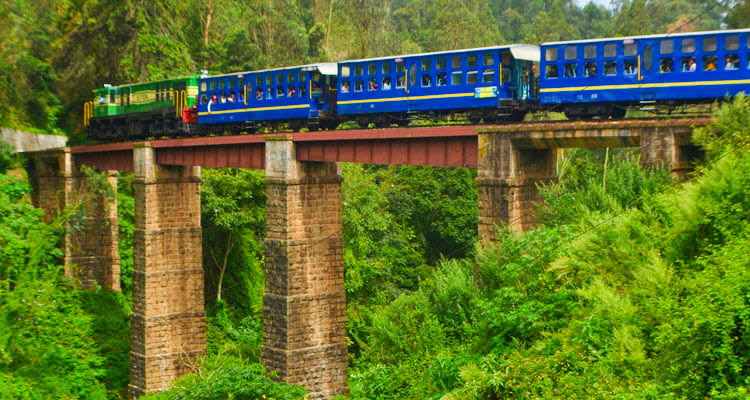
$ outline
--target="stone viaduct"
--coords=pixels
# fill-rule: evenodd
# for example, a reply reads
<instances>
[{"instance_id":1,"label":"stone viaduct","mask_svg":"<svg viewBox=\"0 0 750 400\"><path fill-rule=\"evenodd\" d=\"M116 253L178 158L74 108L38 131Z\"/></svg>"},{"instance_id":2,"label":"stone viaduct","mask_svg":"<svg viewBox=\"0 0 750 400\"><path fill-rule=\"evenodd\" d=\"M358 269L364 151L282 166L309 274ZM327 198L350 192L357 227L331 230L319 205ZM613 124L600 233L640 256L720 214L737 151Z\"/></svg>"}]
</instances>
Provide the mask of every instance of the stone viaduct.
<instances>
[{"instance_id":1,"label":"stone viaduct","mask_svg":"<svg viewBox=\"0 0 750 400\"><path fill-rule=\"evenodd\" d=\"M556 179L557 148L569 147L640 147L640 162L645 166L665 165L676 174L684 174L700 151L690 143L691 129L710 123L709 119L650 121L553 122L481 127L459 126L266 135L252 135L179 139L73 147L27 154L32 160L29 172L36 190L35 201L51 218L85 190L79 170L83 164L108 172L108 183L116 185L116 170L134 172L135 215L131 368L131 397L167 389L172 380L187 372L188 361L203 354L206 342L201 239L200 202L200 166L254 168L266 170L267 218L263 363L284 381L306 387L312 399L328 399L348 392L343 253L341 218L341 176L338 162L354 162L478 168L479 211L478 232L480 241L494 240L497 225L508 225L519 232L534 227L533 204L540 200L536 184ZM120 290L117 203L100 196L87 209L88 221L77 229L69 229L64 239L66 272L78 278L83 286Z\"/></svg>"}]
</instances>

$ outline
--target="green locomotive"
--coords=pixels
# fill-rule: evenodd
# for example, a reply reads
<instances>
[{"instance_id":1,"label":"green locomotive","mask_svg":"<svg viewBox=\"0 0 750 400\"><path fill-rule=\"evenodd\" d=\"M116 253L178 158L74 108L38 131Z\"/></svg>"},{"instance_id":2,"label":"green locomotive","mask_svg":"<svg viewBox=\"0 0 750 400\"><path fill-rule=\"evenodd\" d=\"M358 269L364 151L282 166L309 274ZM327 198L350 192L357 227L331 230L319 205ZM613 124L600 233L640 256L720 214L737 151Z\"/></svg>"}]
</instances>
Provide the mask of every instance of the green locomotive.
<instances>
[{"instance_id":1,"label":"green locomotive","mask_svg":"<svg viewBox=\"0 0 750 400\"><path fill-rule=\"evenodd\" d=\"M93 91L94 97L93 101L85 103L83 119L89 138L105 141L141 139L152 137L184 136L198 133L196 101L198 94L198 84L199 74L190 76L153 82L115 86L107 85Z\"/></svg>"}]
</instances>

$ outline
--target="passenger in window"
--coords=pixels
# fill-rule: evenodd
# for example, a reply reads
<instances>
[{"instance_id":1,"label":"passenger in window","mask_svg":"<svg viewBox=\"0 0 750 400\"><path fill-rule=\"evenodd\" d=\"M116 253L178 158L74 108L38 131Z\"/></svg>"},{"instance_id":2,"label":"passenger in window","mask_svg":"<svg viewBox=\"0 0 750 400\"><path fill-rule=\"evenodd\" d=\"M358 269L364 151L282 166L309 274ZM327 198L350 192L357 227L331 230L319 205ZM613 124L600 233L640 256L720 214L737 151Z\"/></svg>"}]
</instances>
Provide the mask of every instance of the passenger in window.
<instances>
[{"instance_id":1,"label":"passenger in window","mask_svg":"<svg viewBox=\"0 0 750 400\"><path fill-rule=\"evenodd\" d=\"M262 100L263 96L263 92L262 89L258 88L256 91L256 99L258 100Z\"/></svg>"},{"instance_id":2,"label":"passenger in window","mask_svg":"<svg viewBox=\"0 0 750 400\"><path fill-rule=\"evenodd\" d=\"M225 94L222 93L221 96L221 103L226 103L226 98Z\"/></svg>"},{"instance_id":3,"label":"passenger in window","mask_svg":"<svg viewBox=\"0 0 750 400\"><path fill-rule=\"evenodd\" d=\"M733 57L729 55L726 55L725 58L725 70L730 70L737 69L735 66L733 59Z\"/></svg>"},{"instance_id":4,"label":"passenger in window","mask_svg":"<svg viewBox=\"0 0 750 400\"><path fill-rule=\"evenodd\" d=\"M695 72L697 68L696 62L695 61L695 57L690 57L687 62L687 65L685 65L683 70L685 70L688 72Z\"/></svg>"},{"instance_id":5,"label":"passenger in window","mask_svg":"<svg viewBox=\"0 0 750 400\"><path fill-rule=\"evenodd\" d=\"M342 81L342 87L341 89L342 93L348 93L350 90L350 84L348 81L344 81L343 83Z\"/></svg>"},{"instance_id":6,"label":"passenger in window","mask_svg":"<svg viewBox=\"0 0 750 400\"><path fill-rule=\"evenodd\" d=\"M235 102L235 95L232 91L232 94L231 92L227 98L227 101L230 102Z\"/></svg>"},{"instance_id":7,"label":"passenger in window","mask_svg":"<svg viewBox=\"0 0 750 400\"><path fill-rule=\"evenodd\" d=\"M549 78L556 78L558 77L558 73L557 66L555 65L547 65L546 68L546 77Z\"/></svg>"},{"instance_id":8,"label":"passenger in window","mask_svg":"<svg viewBox=\"0 0 750 400\"><path fill-rule=\"evenodd\" d=\"M660 72L665 73L673 72L673 60L670 58L663 58L660 63Z\"/></svg>"},{"instance_id":9,"label":"passenger in window","mask_svg":"<svg viewBox=\"0 0 750 400\"><path fill-rule=\"evenodd\" d=\"M301 84L300 86L299 84L300 97L302 97L306 96L307 92L307 85L303 84ZM303 75L301 75L301 78L305 76Z\"/></svg>"},{"instance_id":10,"label":"passenger in window","mask_svg":"<svg viewBox=\"0 0 750 400\"><path fill-rule=\"evenodd\" d=\"M585 76L588 77L596 77L597 71L596 67L596 63L590 62L591 63L586 63L585 68Z\"/></svg>"},{"instance_id":11,"label":"passenger in window","mask_svg":"<svg viewBox=\"0 0 750 400\"><path fill-rule=\"evenodd\" d=\"M575 78L576 76L576 71L575 64L566 64L565 69L565 77L568 78Z\"/></svg>"},{"instance_id":12,"label":"passenger in window","mask_svg":"<svg viewBox=\"0 0 750 400\"><path fill-rule=\"evenodd\" d=\"M423 74L422 79L422 86L425 87L429 87L431 84L431 76L428 74Z\"/></svg>"},{"instance_id":13,"label":"passenger in window","mask_svg":"<svg viewBox=\"0 0 750 400\"><path fill-rule=\"evenodd\" d=\"M437 86L445 86L447 83L447 73L445 72L438 72L437 75Z\"/></svg>"},{"instance_id":14,"label":"passenger in window","mask_svg":"<svg viewBox=\"0 0 750 400\"><path fill-rule=\"evenodd\" d=\"M106 100L104 96L100 96L99 100L99 104L105 104L106 102Z\"/></svg>"},{"instance_id":15,"label":"passenger in window","mask_svg":"<svg viewBox=\"0 0 750 400\"><path fill-rule=\"evenodd\" d=\"M401 75L397 76L397 87L399 88L403 88L405 85L405 79L404 75Z\"/></svg>"},{"instance_id":16,"label":"passenger in window","mask_svg":"<svg viewBox=\"0 0 750 400\"><path fill-rule=\"evenodd\" d=\"M378 86L376 78L370 78L368 84L369 90L372 91L377 90L378 88Z\"/></svg>"},{"instance_id":17,"label":"passenger in window","mask_svg":"<svg viewBox=\"0 0 750 400\"><path fill-rule=\"evenodd\" d=\"M384 78L383 79L383 90L390 90L391 88L391 79L390 77L386 77Z\"/></svg>"},{"instance_id":18,"label":"passenger in window","mask_svg":"<svg viewBox=\"0 0 750 400\"><path fill-rule=\"evenodd\" d=\"M211 102L215 104L216 103L218 103L218 100L216 95L212 95Z\"/></svg>"},{"instance_id":19,"label":"passenger in window","mask_svg":"<svg viewBox=\"0 0 750 400\"><path fill-rule=\"evenodd\" d=\"M294 86L290 86L289 89L289 97L295 97L296 95L296 90Z\"/></svg>"},{"instance_id":20,"label":"passenger in window","mask_svg":"<svg viewBox=\"0 0 750 400\"><path fill-rule=\"evenodd\" d=\"M633 75L636 74L636 65L634 60L626 60L625 63L625 74L629 75Z\"/></svg>"},{"instance_id":21,"label":"passenger in window","mask_svg":"<svg viewBox=\"0 0 750 400\"><path fill-rule=\"evenodd\" d=\"M707 71L714 71L717 69L715 63L716 62L712 59L709 59L705 65L704 70Z\"/></svg>"},{"instance_id":22,"label":"passenger in window","mask_svg":"<svg viewBox=\"0 0 750 400\"><path fill-rule=\"evenodd\" d=\"M616 62L607 62L605 66L605 75L609 76L613 76L616 75L616 66L617 66Z\"/></svg>"}]
</instances>

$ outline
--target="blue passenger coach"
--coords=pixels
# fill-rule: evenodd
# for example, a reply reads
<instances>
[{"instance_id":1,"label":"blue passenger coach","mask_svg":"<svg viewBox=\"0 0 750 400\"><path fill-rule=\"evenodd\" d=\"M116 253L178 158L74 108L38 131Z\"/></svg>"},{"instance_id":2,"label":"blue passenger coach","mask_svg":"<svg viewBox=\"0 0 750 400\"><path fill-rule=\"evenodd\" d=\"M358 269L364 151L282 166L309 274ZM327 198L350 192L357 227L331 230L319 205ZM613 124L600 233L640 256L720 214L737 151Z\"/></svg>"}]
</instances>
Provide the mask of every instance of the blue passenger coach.
<instances>
[{"instance_id":1,"label":"blue passenger coach","mask_svg":"<svg viewBox=\"0 0 750 400\"><path fill-rule=\"evenodd\" d=\"M236 131L249 131L268 122L288 122L294 129L305 125L316 126L322 118L335 111L335 87L337 68L336 63L321 63L309 65L202 77L199 81L199 98L198 113L199 123L207 127L210 132L213 126L218 133L228 129Z\"/></svg>"},{"instance_id":2,"label":"blue passenger coach","mask_svg":"<svg viewBox=\"0 0 750 400\"><path fill-rule=\"evenodd\" d=\"M522 117L526 110L525 104L535 101L534 78L535 63L539 62L539 47L531 45L511 45L472 49L367 59L340 62L337 103L337 115L388 126L391 122L408 123L409 114L467 112L470 120L494 120L499 117Z\"/></svg>"},{"instance_id":3,"label":"blue passenger coach","mask_svg":"<svg viewBox=\"0 0 750 400\"><path fill-rule=\"evenodd\" d=\"M542 54L540 88L540 104L558 105L571 117L589 117L599 115L624 116L626 106L637 104L658 104L674 105L705 102L734 95L742 91L750 92L750 29L672 34L548 43L541 44Z\"/></svg>"}]
</instances>

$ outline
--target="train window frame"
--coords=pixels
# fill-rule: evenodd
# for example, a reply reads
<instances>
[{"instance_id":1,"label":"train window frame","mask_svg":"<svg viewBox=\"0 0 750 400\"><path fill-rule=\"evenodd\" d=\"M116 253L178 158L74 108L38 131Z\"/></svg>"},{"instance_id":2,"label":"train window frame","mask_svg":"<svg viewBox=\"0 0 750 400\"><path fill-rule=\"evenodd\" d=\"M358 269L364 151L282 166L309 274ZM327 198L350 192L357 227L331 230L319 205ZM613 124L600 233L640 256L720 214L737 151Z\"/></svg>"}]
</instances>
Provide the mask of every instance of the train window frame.
<instances>
[{"instance_id":1,"label":"train window frame","mask_svg":"<svg viewBox=\"0 0 750 400\"><path fill-rule=\"evenodd\" d=\"M558 51L557 47L547 47L545 50L545 61L549 62L553 62L557 61L558 55Z\"/></svg>"},{"instance_id":2,"label":"train window frame","mask_svg":"<svg viewBox=\"0 0 750 400\"><path fill-rule=\"evenodd\" d=\"M361 63L359 64L354 64L354 76L357 77L363 76L364 69L362 64Z\"/></svg>"},{"instance_id":3,"label":"train window frame","mask_svg":"<svg viewBox=\"0 0 750 400\"><path fill-rule=\"evenodd\" d=\"M483 70L482 75L482 83L493 83L495 78L495 72L494 68L488 68Z\"/></svg>"},{"instance_id":4,"label":"train window frame","mask_svg":"<svg viewBox=\"0 0 750 400\"><path fill-rule=\"evenodd\" d=\"M217 80L213 79L209 81L209 85L210 91L215 91L216 89L216 81ZM158 90L158 84L157 86L157 92Z\"/></svg>"},{"instance_id":5,"label":"train window frame","mask_svg":"<svg viewBox=\"0 0 750 400\"><path fill-rule=\"evenodd\" d=\"M447 84L447 72L443 71L439 71L441 72L437 72L436 79L436 83L435 81L436 86L446 86Z\"/></svg>"},{"instance_id":6,"label":"train window frame","mask_svg":"<svg viewBox=\"0 0 750 400\"><path fill-rule=\"evenodd\" d=\"M290 98L298 97L298 93L296 89L296 85L294 84L289 84L286 89L287 93L287 97Z\"/></svg>"},{"instance_id":7,"label":"train window frame","mask_svg":"<svg viewBox=\"0 0 750 400\"><path fill-rule=\"evenodd\" d=\"M466 84L471 85L475 85L479 83L479 79L478 72L477 70L473 70L471 71L467 71L466 74Z\"/></svg>"},{"instance_id":8,"label":"train window frame","mask_svg":"<svg viewBox=\"0 0 750 400\"><path fill-rule=\"evenodd\" d=\"M478 58L476 54L468 54L467 57L467 67L469 68L473 68L477 67L478 63Z\"/></svg>"},{"instance_id":9,"label":"train window frame","mask_svg":"<svg viewBox=\"0 0 750 400\"><path fill-rule=\"evenodd\" d=\"M276 84L283 84L284 82L284 75L283 71L281 71L276 74Z\"/></svg>"},{"instance_id":10,"label":"train window frame","mask_svg":"<svg viewBox=\"0 0 750 400\"><path fill-rule=\"evenodd\" d=\"M578 58L578 46L572 45L574 46L565 46L564 49L564 60L568 61L569 60L574 60Z\"/></svg>"},{"instance_id":11,"label":"train window frame","mask_svg":"<svg viewBox=\"0 0 750 400\"><path fill-rule=\"evenodd\" d=\"M272 85L273 83L273 75L272 73L268 73L266 74L265 75L265 85Z\"/></svg>"},{"instance_id":12,"label":"train window frame","mask_svg":"<svg viewBox=\"0 0 750 400\"><path fill-rule=\"evenodd\" d=\"M674 54L674 40L672 39L662 39L659 43L659 54L664 55L670 55Z\"/></svg>"},{"instance_id":13,"label":"train window frame","mask_svg":"<svg viewBox=\"0 0 750 400\"><path fill-rule=\"evenodd\" d=\"M273 100L274 98L274 91L272 87L266 87L266 91L265 98L267 100Z\"/></svg>"},{"instance_id":14,"label":"train window frame","mask_svg":"<svg viewBox=\"0 0 750 400\"><path fill-rule=\"evenodd\" d=\"M350 65L342 65L340 75L341 73L341 78L349 78L351 75L351 70Z\"/></svg>"},{"instance_id":15,"label":"train window frame","mask_svg":"<svg viewBox=\"0 0 750 400\"><path fill-rule=\"evenodd\" d=\"M495 62L495 57L493 53L492 52L488 52L483 54L483 65L486 66L493 66Z\"/></svg>"},{"instance_id":16,"label":"train window frame","mask_svg":"<svg viewBox=\"0 0 750 400\"><path fill-rule=\"evenodd\" d=\"M576 78L577 76L578 63L576 62L568 62L570 63L565 63L564 68L564 77L567 78Z\"/></svg>"},{"instance_id":17,"label":"train window frame","mask_svg":"<svg viewBox=\"0 0 750 400\"><path fill-rule=\"evenodd\" d=\"M512 82L512 69L511 67L507 67L503 65L502 67L502 71L503 71L501 75L502 80L501 84L504 84Z\"/></svg>"},{"instance_id":18,"label":"train window frame","mask_svg":"<svg viewBox=\"0 0 750 400\"><path fill-rule=\"evenodd\" d=\"M707 54L702 56L702 67L703 71L708 72L714 72L719 70L718 65L718 56L715 54ZM713 62L713 69L708 69L711 62Z\"/></svg>"},{"instance_id":19,"label":"train window frame","mask_svg":"<svg viewBox=\"0 0 750 400\"><path fill-rule=\"evenodd\" d=\"M605 43L604 46L603 52L604 54L604 58L613 58L617 57L617 43Z\"/></svg>"},{"instance_id":20,"label":"train window frame","mask_svg":"<svg viewBox=\"0 0 750 400\"><path fill-rule=\"evenodd\" d=\"M463 72L461 71L453 71L451 74L451 85L454 86L463 85Z\"/></svg>"},{"instance_id":21,"label":"train window frame","mask_svg":"<svg viewBox=\"0 0 750 400\"><path fill-rule=\"evenodd\" d=\"M406 82L405 75L402 73L401 73L396 76L396 89L404 89L406 86Z\"/></svg>"},{"instance_id":22,"label":"train window frame","mask_svg":"<svg viewBox=\"0 0 750 400\"><path fill-rule=\"evenodd\" d=\"M220 79L219 82L219 90L222 91L226 90L226 80L224 79Z\"/></svg>"},{"instance_id":23,"label":"train window frame","mask_svg":"<svg viewBox=\"0 0 750 400\"><path fill-rule=\"evenodd\" d=\"M339 83L339 89L341 93L350 93L351 91L351 81L347 79L341 79Z\"/></svg>"},{"instance_id":24,"label":"train window frame","mask_svg":"<svg viewBox=\"0 0 750 400\"><path fill-rule=\"evenodd\" d=\"M698 71L697 70L697 66L695 71L690 71L688 62L692 59L697 64L697 62L694 55L689 55L691 56L685 56L681 58L681 72L685 72L689 73Z\"/></svg>"},{"instance_id":25,"label":"train window frame","mask_svg":"<svg viewBox=\"0 0 750 400\"><path fill-rule=\"evenodd\" d=\"M736 53L726 53L725 56L725 60L728 56L731 64L731 68L727 68L727 63L725 63L724 70L730 71L739 70L741 61L740 60L740 56L739 52L734 52ZM733 61L732 60L736 59L738 63L736 64L736 68Z\"/></svg>"},{"instance_id":26,"label":"train window frame","mask_svg":"<svg viewBox=\"0 0 750 400\"><path fill-rule=\"evenodd\" d=\"M446 68L446 57L444 56L439 56L437 57L436 58L436 70L445 70Z\"/></svg>"},{"instance_id":27,"label":"train window frame","mask_svg":"<svg viewBox=\"0 0 750 400\"><path fill-rule=\"evenodd\" d=\"M716 52L718 49L718 41L716 36L705 36L702 40L702 46L703 52Z\"/></svg>"},{"instance_id":28,"label":"train window frame","mask_svg":"<svg viewBox=\"0 0 750 400\"><path fill-rule=\"evenodd\" d=\"M623 48L623 55L626 57L633 57L637 56L638 51L637 47L637 43L633 42L634 43L624 43Z\"/></svg>"},{"instance_id":29,"label":"train window frame","mask_svg":"<svg viewBox=\"0 0 750 400\"><path fill-rule=\"evenodd\" d=\"M504 66L511 66L512 64L512 56L510 52L509 51L505 51L500 53L500 64Z\"/></svg>"},{"instance_id":30,"label":"train window frame","mask_svg":"<svg viewBox=\"0 0 750 400\"><path fill-rule=\"evenodd\" d=\"M547 64L545 68L545 79L555 79L559 78L559 70L557 64Z\"/></svg>"},{"instance_id":31,"label":"train window frame","mask_svg":"<svg viewBox=\"0 0 750 400\"><path fill-rule=\"evenodd\" d=\"M590 62L585 62L584 65L583 76L589 78L594 78L598 76L598 69L597 62L595 61L588 61ZM595 68L592 75L590 71L591 67Z\"/></svg>"},{"instance_id":32,"label":"train window frame","mask_svg":"<svg viewBox=\"0 0 750 400\"><path fill-rule=\"evenodd\" d=\"M255 77L256 83L256 87L263 86L263 78L262 74L256 74Z\"/></svg>"},{"instance_id":33,"label":"train window frame","mask_svg":"<svg viewBox=\"0 0 750 400\"><path fill-rule=\"evenodd\" d=\"M285 86L280 85L276 87L276 98L282 98L286 97L286 93Z\"/></svg>"},{"instance_id":34,"label":"train window frame","mask_svg":"<svg viewBox=\"0 0 750 400\"><path fill-rule=\"evenodd\" d=\"M659 67L659 73L670 73L674 72L674 57L669 56L671 57L662 57L660 58Z\"/></svg>"},{"instance_id":35,"label":"train window frame","mask_svg":"<svg viewBox=\"0 0 750 400\"><path fill-rule=\"evenodd\" d=\"M232 77L228 79L228 89L230 90L235 89L236 82L236 78Z\"/></svg>"},{"instance_id":36,"label":"train window frame","mask_svg":"<svg viewBox=\"0 0 750 400\"><path fill-rule=\"evenodd\" d=\"M289 83L295 83L296 79L295 80L296 71L292 70L288 71L287 72L287 78L286 82Z\"/></svg>"},{"instance_id":37,"label":"train window frame","mask_svg":"<svg viewBox=\"0 0 750 400\"><path fill-rule=\"evenodd\" d=\"M584 45L584 59L594 59L598 57L598 46L595 44L586 44L588 45Z\"/></svg>"},{"instance_id":38,"label":"train window frame","mask_svg":"<svg viewBox=\"0 0 750 400\"><path fill-rule=\"evenodd\" d=\"M423 57L420 62L420 65L421 71L430 71L431 69L431 58L429 57Z\"/></svg>"},{"instance_id":39,"label":"train window frame","mask_svg":"<svg viewBox=\"0 0 750 400\"><path fill-rule=\"evenodd\" d=\"M256 87L255 94L255 100L260 101L262 101L264 98L264 91L262 87Z\"/></svg>"},{"instance_id":40,"label":"train window frame","mask_svg":"<svg viewBox=\"0 0 750 400\"><path fill-rule=\"evenodd\" d=\"M306 71L302 71L300 70L298 82L302 83L307 81L307 73Z\"/></svg>"},{"instance_id":41,"label":"train window frame","mask_svg":"<svg viewBox=\"0 0 750 400\"><path fill-rule=\"evenodd\" d=\"M207 83L208 82L204 81L202 82L201 83L201 92L206 92L207 90Z\"/></svg>"},{"instance_id":42,"label":"train window frame","mask_svg":"<svg viewBox=\"0 0 750 400\"><path fill-rule=\"evenodd\" d=\"M208 103L208 98L206 94L202 94L201 97L201 104L205 104L204 105Z\"/></svg>"},{"instance_id":43,"label":"train window frame","mask_svg":"<svg viewBox=\"0 0 750 400\"><path fill-rule=\"evenodd\" d=\"M724 38L724 50L730 51L734 51L739 50L740 44L740 36L738 35L726 35Z\"/></svg>"},{"instance_id":44,"label":"train window frame","mask_svg":"<svg viewBox=\"0 0 750 400\"><path fill-rule=\"evenodd\" d=\"M695 40L694 38L685 38L681 39L681 52L684 54L690 54L695 53L696 49L696 45Z\"/></svg>"},{"instance_id":45,"label":"train window frame","mask_svg":"<svg viewBox=\"0 0 750 400\"><path fill-rule=\"evenodd\" d=\"M378 80L376 77L371 77L369 78L368 79L368 91L376 91L379 89Z\"/></svg>"},{"instance_id":46,"label":"train window frame","mask_svg":"<svg viewBox=\"0 0 750 400\"><path fill-rule=\"evenodd\" d=\"M399 74L403 74L406 70L404 61L397 61L396 64L396 73Z\"/></svg>"},{"instance_id":47,"label":"train window frame","mask_svg":"<svg viewBox=\"0 0 750 400\"><path fill-rule=\"evenodd\" d=\"M308 85L306 84L300 84L299 86L298 84L299 90L299 97L306 97L307 95Z\"/></svg>"},{"instance_id":48,"label":"train window frame","mask_svg":"<svg viewBox=\"0 0 750 400\"><path fill-rule=\"evenodd\" d=\"M454 69L462 68L461 55L453 55L451 58L451 67Z\"/></svg>"},{"instance_id":49,"label":"train window frame","mask_svg":"<svg viewBox=\"0 0 750 400\"><path fill-rule=\"evenodd\" d=\"M612 77L613 76L617 76L617 70L619 66L619 64L617 60L605 60L603 64L604 70L604 76ZM611 73L610 72L610 71L615 71Z\"/></svg>"},{"instance_id":50,"label":"train window frame","mask_svg":"<svg viewBox=\"0 0 750 400\"><path fill-rule=\"evenodd\" d=\"M623 60L623 74L626 75L636 75L637 73L637 60L634 58L627 58Z\"/></svg>"},{"instance_id":51,"label":"train window frame","mask_svg":"<svg viewBox=\"0 0 750 400\"><path fill-rule=\"evenodd\" d=\"M409 75L409 85L413 87L414 86L416 85L417 71L416 73L417 65L418 63L415 62L410 65L409 70L408 77Z\"/></svg>"},{"instance_id":52,"label":"train window frame","mask_svg":"<svg viewBox=\"0 0 750 400\"><path fill-rule=\"evenodd\" d=\"M391 90L393 85L392 84L392 77L390 76L383 76L381 80L382 84L381 85L381 90ZM388 82L385 81L388 80Z\"/></svg>"},{"instance_id":53,"label":"train window frame","mask_svg":"<svg viewBox=\"0 0 750 400\"><path fill-rule=\"evenodd\" d=\"M370 62L369 64L368 62L367 68L368 76L372 76L377 75L377 63L375 62Z\"/></svg>"},{"instance_id":54,"label":"train window frame","mask_svg":"<svg viewBox=\"0 0 750 400\"><path fill-rule=\"evenodd\" d=\"M354 82L354 92L363 92L364 87L364 83L363 79L355 79Z\"/></svg>"},{"instance_id":55,"label":"train window frame","mask_svg":"<svg viewBox=\"0 0 750 400\"><path fill-rule=\"evenodd\" d=\"M382 73L383 75L387 75L391 74L392 67L392 63L390 61L386 61L381 63L381 67Z\"/></svg>"},{"instance_id":56,"label":"train window frame","mask_svg":"<svg viewBox=\"0 0 750 400\"><path fill-rule=\"evenodd\" d=\"M643 50L644 55L643 58L644 66L644 70L649 73L652 69L653 65L653 49L651 45L647 43L644 47L644 52Z\"/></svg>"},{"instance_id":57,"label":"train window frame","mask_svg":"<svg viewBox=\"0 0 750 400\"><path fill-rule=\"evenodd\" d=\"M421 87L425 88L433 86L432 85L432 78L430 73L426 73L422 73L420 81L421 83Z\"/></svg>"}]
</instances>

